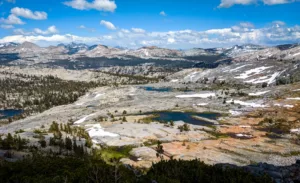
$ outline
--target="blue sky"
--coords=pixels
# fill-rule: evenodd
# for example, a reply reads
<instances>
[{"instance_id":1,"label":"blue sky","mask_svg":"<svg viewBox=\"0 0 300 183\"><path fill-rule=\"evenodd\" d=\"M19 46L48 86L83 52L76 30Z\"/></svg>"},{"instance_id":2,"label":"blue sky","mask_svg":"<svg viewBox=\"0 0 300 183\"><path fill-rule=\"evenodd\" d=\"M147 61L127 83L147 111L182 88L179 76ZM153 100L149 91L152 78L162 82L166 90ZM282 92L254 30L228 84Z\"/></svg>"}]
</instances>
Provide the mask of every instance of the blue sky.
<instances>
[{"instance_id":1,"label":"blue sky","mask_svg":"<svg viewBox=\"0 0 300 183\"><path fill-rule=\"evenodd\" d=\"M111 46L121 46L134 48L144 46L157 46L173 48L210 47L221 47L249 43L269 45L297 42L300 40L300 12L299 14L300 4L299 0L187 0L118 0L114 1L108 0L49 0L45 1L37 0L0 0L0 42L12 41L16 42L31 41L43 46L52 45L74 41L90 44L105 44Z\"/></svg>"}]
</instances>

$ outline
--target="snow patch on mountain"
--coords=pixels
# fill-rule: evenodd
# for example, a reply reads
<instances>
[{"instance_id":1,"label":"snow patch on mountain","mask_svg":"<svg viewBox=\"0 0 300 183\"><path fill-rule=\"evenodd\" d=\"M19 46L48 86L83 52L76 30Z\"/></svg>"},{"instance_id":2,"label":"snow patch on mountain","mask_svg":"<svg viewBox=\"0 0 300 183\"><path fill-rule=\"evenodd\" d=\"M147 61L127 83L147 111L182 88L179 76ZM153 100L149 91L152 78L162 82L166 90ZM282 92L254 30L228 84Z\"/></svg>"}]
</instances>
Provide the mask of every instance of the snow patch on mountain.
<instances>
[{"instance_id":1,"label":"snow patch on mountain","mask_svg":"<svg viewBox=\"0 0 300 183\"><path fill-rule=\"evenodd\" d=\"M272 68L272 66L268 67L263 66L261 67L255 68L247 71L241 74L239 74L241 75L234 78L238 79L246 79L253 76L261 73L265 70L271 68Z\"/></svg>"}]
</instances>

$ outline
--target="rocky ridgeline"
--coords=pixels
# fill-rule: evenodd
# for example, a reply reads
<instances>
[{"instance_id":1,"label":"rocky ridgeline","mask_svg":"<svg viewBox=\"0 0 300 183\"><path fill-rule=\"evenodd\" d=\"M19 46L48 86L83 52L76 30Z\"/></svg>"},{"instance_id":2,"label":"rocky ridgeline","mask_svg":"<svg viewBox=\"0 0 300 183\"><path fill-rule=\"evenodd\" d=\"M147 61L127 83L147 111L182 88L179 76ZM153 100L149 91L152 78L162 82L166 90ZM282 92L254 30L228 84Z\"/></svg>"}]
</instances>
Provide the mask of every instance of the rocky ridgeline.
<instances>
[{"instance_id":1,"label":"rocky ridgeline","mask_svg":"<svg viewBox=\"0 0 300 183\"><path fill-rule=\"evenodd\" d=\"M270 176L276 183L295 183L300 182L300 160L297 160L296 163L289 166L277 166L265 163L259 163L254 165L250 165L243 167L242 168L246 171L254 174L260 176L262 176L266 174ZM235 168L239 168L239 167L234 165L228 164L219 164L225 168L228 167Z\"/></svg>"},{"instance_id":2,"label":"rocky ridgeline","mask_svg":"<svg viewBox=\"0 0 300 183\"><path fill-rule=\"evenodd\" d=\"M10 43L0 44L0 54L10 54L15 53L19 54L20 59L31 60L33 56L40 58L33 61L39 62L39 60L45 60L42 62L49 62L55 60L74 60L87 57L88 58L98 58L102 57L107 58L118 58L124 60L130 60L138 58L143 59L179 60L186 61L191 59L197 61L205 61L224 58L234 58L234 61L238 62L247 61L253 61L269 59L284 60L298 60L300 57L300 47L298 44L286 45L281 45L274 47L266 47L248 44L239 46L238 45L228 48L215 48L207 49L197 48L186 50L178 50L155 47L155 46L136 49L122 49L115 47L110 47L103 45L98 45L90 46L78 43L71 43L67 45L61 44L56 46L44 47L40 47L34 43L26 42L20 44Z\"/></svg>"}]
</instances>

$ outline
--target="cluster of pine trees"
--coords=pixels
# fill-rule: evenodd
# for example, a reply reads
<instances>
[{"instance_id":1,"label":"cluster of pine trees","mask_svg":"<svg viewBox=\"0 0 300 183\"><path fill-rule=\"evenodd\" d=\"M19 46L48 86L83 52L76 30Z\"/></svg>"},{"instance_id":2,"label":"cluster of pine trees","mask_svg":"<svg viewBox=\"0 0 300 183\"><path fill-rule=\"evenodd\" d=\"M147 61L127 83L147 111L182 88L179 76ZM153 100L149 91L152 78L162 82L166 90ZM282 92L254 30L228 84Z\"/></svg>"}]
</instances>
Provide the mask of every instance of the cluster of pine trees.
<instances>
[{"instance_id":1,"label":"cluster of pine trees","mask_svg":"<svg viewBox=\"0 0 300 183\"><path fill-rule=\"evenodd\" d=\"M90 82L63 80L51 75L47 76L38 76L22 74L16 74L4 71L0 72L7 77L0 79L0 109L23 109L23 114L15 116L7 121L10 122L20 119L24 118L29 115L33 113L39 113L51 108L55 106L63 105L75 102L80 97L84 95L89 89L97 87L110 85L117 86L120 84L126 85L127 84L145 84L159 81L156 79L140 76L121 75L112 73L105 73L115 77L119 77L120 83L108 82L105 78L96 82L92 81Z\"/></svg>"},{"instance_id":2,"label":"cluster of pine trees","mask_svg":"<svg viewBox=\"0 0 300 183\"><path fill-rule=\"evenodd\" d=\"M49 142L49 146L55 146L59 147L59 153L57 154L61 154L61 151L64 149L71 152L74 152L75 155L81 156L87 153L87 148L91 148L93 144L91 139L88 133L83 128L79 127L72 127L70 123L64 124L59 124L55 122L53 122L50 127L48 131L49 133L53 133L53 137L50 138ZM79 143L78 145L77 141L82 142L83 142L84 139L84 143ZM41 141L45 144L44 148L46 146L46 142ZM42 144L41 142L41 147L43 147Z\"/></svg>"},{"instance_id":3,"label":"cluster of pine trees","mask_svg":"<svg viewBox=\"0 0 300 183\"><path fill-rule=\"evenodd\" d=\"M244 183L268 183L272 182L270 178L266 176L261 177L256 176L237 168L224 168L220 166L209 166L197 160L187 161L178 160L162 161L153 165L149 170L144 173L129 166L124 166L117 161L111 160L111 163L109 164L99 158L93 156L73 157L64 157L48 155L46 156L36 154L14 163L6 162L0 163L0 182L6 183L13 182L17 182L38 183L42 182L53 183L59 183L63 182L68 183L80 183L78 182L93 183L149 183L153 182L162 183Z\"/></svg>"},{"instance_id":4,"label":"cluster of pine trees","mask_svg":"<svg viewBox=\"0 0 300 183\"><path fill-rule=\"evenodd\" d=\"M26 148L26 144L28 143L28 140L22 138L16 134L13 136L9 133L5 136L0 136L0 149L9 150L18 150L18 151L22 150Z\"/></svg>"},{"instance_id":5,"label":"cluster of pine trees","mask_svg":"<svg viewBox=\"0 0 300 183\"><path fill-rule=\"evenodd\" d=\"M75 102L78 98L86 93L89 89L100 86L103 86L103 84L96 82L89 82L69 81L63 80L53 76L48 76L40 77L28 75L17 74L12 77L7 77L0 80L0 108L7 108L20 109L25 110L23 114L19 116L15 116L13 120L19 119L28 115L32 113L38 112L42 112L46 110L55 106L68 104Z\"/></svg>"}]
</instances>

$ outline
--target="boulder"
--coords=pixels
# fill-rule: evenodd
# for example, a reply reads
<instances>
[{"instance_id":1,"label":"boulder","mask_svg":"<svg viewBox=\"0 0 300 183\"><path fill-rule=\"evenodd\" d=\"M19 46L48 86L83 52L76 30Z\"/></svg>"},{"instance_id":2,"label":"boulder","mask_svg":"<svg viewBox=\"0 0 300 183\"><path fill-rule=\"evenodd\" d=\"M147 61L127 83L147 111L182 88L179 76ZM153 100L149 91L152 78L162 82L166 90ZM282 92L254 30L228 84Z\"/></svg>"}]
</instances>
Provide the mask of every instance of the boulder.
<instances>
[{"instance_id":1,"label":"boulder","mask_svg":"<svg viewBox=\"0 0 300 183\"><path fill-rule=\"evenodd\" d=\"M156 154L157 152L153 149L149 147L138 147L140 148L135 148L131 150L130 155L135 156L133 157L141 158L143 160L152 159L156 158Z\"/></svg>"}]
</instances>

